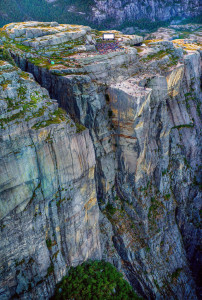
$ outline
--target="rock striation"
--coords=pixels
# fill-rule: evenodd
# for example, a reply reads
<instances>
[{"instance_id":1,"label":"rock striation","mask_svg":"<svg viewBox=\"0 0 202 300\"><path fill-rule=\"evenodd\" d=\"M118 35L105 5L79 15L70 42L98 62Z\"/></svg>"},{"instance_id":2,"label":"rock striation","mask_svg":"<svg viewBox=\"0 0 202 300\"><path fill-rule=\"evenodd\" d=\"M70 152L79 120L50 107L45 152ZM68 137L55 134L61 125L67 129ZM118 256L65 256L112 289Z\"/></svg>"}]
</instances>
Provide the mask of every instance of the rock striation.
<instances>
[{"instance_id":1,"label":"rock striation","mask_svg":"<svg viewBox=\"0 0 202 300\"><path fill-rule=\"evenodd\" d=\"M55 45L48 43L43 49L35 47L33 38L29 39L30 46L25 45L26 32L34 23L5 25L3 33L7 48L20 69L5 62L1 63L1 187L0 201L1 233L0 254L2 258L0 292L2 299L17 298L48 299L53 293L55 285L68 270L69 266L76 265L89 258L104 259L111 262L122 272L138 294L147 299L200 299L200 241L201 181L200 172L201 150L201 47L199 43L189 44L182 39L175 42L165 40L145 40L142 45L135 45L139 38L114 32L120 46L102 55L96 50L96 44L101 43L103 33L90 29L81 37ZM49 40L54 40L54 31L62 25L44 23L49 31ZM17 36L11 39L11 35L19 26L24 28L19 41ZM43 31L43 24L36 23L34 33ZM79 32L86 29L78 28Z\"/></svg>"},{"instance_id":2,"label":"rock striation","mask_svg":"<svg viewBox=\"0 0 202 300\"><path fill-rule=\"evenodd\" d=\"M1 97L0 161L1 186L0 207L1 236L0 251L1 270L0 281L0 299L8 299L18 297L22 299L28 299L31 292L33 299L47 299L53 294L55 283L62 278L70 265L75 265L89 258L94 259L101 259L98 222L99 216L94 176L95 160L93 145L88 130L77 124L77 128L66 112L58 108L57 102L49 98L48 92L37 84L32 75L24 72L8 64L1 61L0 71L1 75L0 83Z\"/></svg>"},{"instance_id":3,"label":"rock striation","mask_svg":"<svg viewBox=\"0 0 202 300\"><path fill-rule=\"evenodd\" d=\"M126 22L139 21L137 20L144 19L153 21L164 20L162 21L169 20L174 17L183 17L198 16L198 10L200 7L200 3L198 0L190 1L182 1L178 2L171 0L173 1L166 2L162 0L147 1L129 0L125 1L105 0L95 0L92 10L93 13L91 19L95 22L103 23L107 21L112 26Z\"/></svg>"}]
</instances>

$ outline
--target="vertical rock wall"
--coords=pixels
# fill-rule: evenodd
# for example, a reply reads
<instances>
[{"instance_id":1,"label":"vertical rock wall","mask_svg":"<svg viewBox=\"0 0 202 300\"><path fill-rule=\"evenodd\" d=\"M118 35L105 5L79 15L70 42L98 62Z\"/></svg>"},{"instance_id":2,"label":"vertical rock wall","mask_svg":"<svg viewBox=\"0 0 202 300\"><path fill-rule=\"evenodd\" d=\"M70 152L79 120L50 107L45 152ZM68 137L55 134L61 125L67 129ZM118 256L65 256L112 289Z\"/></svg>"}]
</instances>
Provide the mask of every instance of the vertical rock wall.
<instances>
[{"instance_id":1,"label":"vertical rock wall","mask_svg":"<svg viewBox=\"0 0 202 300\"><path fill-rule=\"evenodd\" d=\"M199 186L200 182L200 138L199 129L201 125L200 104L201 100L200 81L201 72L200 65L200 54L196 52L184 57L183 63L177 65L164 75L159 74L156 68L151 76L144 72L147 88L142 87L142 73L135 75L131 79L123 78L123 82L108 84L107 88L98 82L93 82L89 76L73 76L57 77L46 71L21 60L19 64L26 70L32 72L38 81L49 90L51 94L71 115L75 119L88 127L93 141L96 157L96 169L95 176L100 206L107 217L100 215L101 242L102 257L113 262L120 269L124 270L127 277L134 288L146 298L171 299L196 299L196 286L199 262L199 214L201 194ZM109 200L116 209L114 214L109 213L105 208L105 203ZM195 283L192 276L192 271L196 274Z\"/></svg>"},{"instance_id":2,"label":"vertical rock wall","mask_svg":"<svg viewBox=\"0 0 202 300\"><path fill-rule=\"evenodd\" d=\"M54 292L55 285L66 273L70 266L79 264L87 259L101 259L101 254L98 219L99 213L94 175L95 169L95 158L93 146L88 130L77 133L75 125L65 114L59 120L57 106L48 96L48 93L37 84L30 76L11 66L1 64L1 84L7 80L7 86L0 85L1 98L0 107L1 111L0 148L0 256L0 299L16 298L25 299L49 299ZM19 103L20 114L15 109Z\"/></svg>"}]
</instances>

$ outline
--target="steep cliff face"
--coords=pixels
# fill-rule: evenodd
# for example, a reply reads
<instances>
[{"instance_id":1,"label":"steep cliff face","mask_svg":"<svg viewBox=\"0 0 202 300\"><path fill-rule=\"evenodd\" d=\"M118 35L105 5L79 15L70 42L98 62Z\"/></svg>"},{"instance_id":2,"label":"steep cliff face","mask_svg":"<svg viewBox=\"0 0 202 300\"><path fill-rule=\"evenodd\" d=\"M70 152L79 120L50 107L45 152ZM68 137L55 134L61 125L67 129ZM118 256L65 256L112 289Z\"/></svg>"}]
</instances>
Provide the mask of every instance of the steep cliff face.
<instances>
[{"instance_id":1,"label":"steep cliff face","mask_svg":"<svg viewBox=\"0 0 202 300\"><path fill-rule=\"evenodd\" d=\"M92 19L100 23L107 21L112 25L112 23L119 24L123 23L125 21L134 21L140 19L150 19L151 21L164 20L168 20L174 17L184 17L195 16L199 14L198 10L200 6L199 0L189 1L178 1L148 0L144 1L132 0L119 1L111 0L95 0L95 4L92 10L93 14Z\"/></svg>"},{"instance_id":2,"label":"steep cliff face","mask_svg":"<svg viewBox=\"0 0 202 300\"><path fill-rule=\"evenodd\" d=\"M117 183L118 195L129 202L124 207L129 219L128 226L132 227L129 239L125 237L125 231L120 236L119 229L124 228L118 211L111 220L115 227L114 243L117 250L124 257L138 277L144 269L147 287L153 286L152 291L156 290L157 294L168 293L171 299L175 294L179 298L194 299L193 287L188 266L187 259L191 262L195 276L199 270L194 261L199 262L199 239L200 234L199 215L199 210L201 194L198 186L200 179L200 145L201 141L199 132L201 127L200 114L196 109L198 90L200 86L200 57L199 53L184 56L184 64L177 66L166 76L154 76L150 79L146 90L137 85L138 81L133 79L111 86L108 91L112 110L112 123L116 129L115 139L116 143L116 158L118 162ZM134 264L134 246L136 248ZM174 281L178 283L176 288ZM141 280L145 283L143 276Z\"/></svg>"},{"instance_id":3,"label":"steep cliff face","mask_svg":"<svg viewBox=\"0 0 202 300\"><path fill-rule=\"evenodd\" d=\"M137 292L146 299L197 299L199 276L200 217L201 203L200 177L201 143L200 129L201 125L201 60L199 46L186 44L187 52L177 45L167 41L145 41L145 46L131 47L131 39L116 32L122 43L120 49L100 55L95 49L88 50L88 40L99 42L100 33L89 30L82 45L75 44L71 41L53 46L54 35L50 35L46 47L43 51L17 44L7 38L9 48L18 65L25 71L32 73L38 82L49 91L51 98L55 99L69 114L74 121L84 125L89 129L77 134L73 121L69 120L67 125L63 119L59 124L46 123L42 120L30 121L24 125L24 121L14 127L13 135L6 133L10 126L2 129L8 140L3 149L12 149L16 144L22 151L27 135L32 138L34 148L30 155L20 157L31 162L27 165L36 164L39 175L33 175L29 169L22 175L29 174L27 179L19 175L17 185L12 184L11 175L3 175L2 197L17 195L19 199L9 201L10 207L2 205L2 230L4 245L1 250L6 259L2 268L3 287L2 294L6 300L12 294L26 292L24 297L41 295L45 297L52 293L55 284L65 272L69 265L75 265L88 258L102 258L113 263L118 269L124 272L126 277ZM37 265L31 260L34 269L27 267L32 252L26 244L34 242L38 245L36 252L40 249L48 254L35 258ZM41 277L34 279L35 284L31 285L23 278L35 278L35 272L42 262L44 267ZM7 171L18 160L18 156L12 160L3 154ZM21 131L16 126L23 127L25 138L15 142ZM19 31L12 25L4 29L8 34ZM29 241L21 230L28 227L31 232ZM16 243L14 255L12 249L5 254L5 249L10 249L13 239ZM53 66L47 64L47 58L52 55L55 62ZM15 38L22 43L26 42L23 37L26 32ZM10 230L11 218L15 218L16 225ZM16 273L10 283L8 279L13 269ZM9 85L3 86L2 91L10 91ZM100 207L98 224L98 211L96 196ZM41 178L39 182L31 183L35 178ZM21 193L28 196L22 202ZM40 44L40 37L33 40ZM18 250L21 246L24 250L23 254ZM84 127L77 125L77 131ZM30 190L31 197L24 189ZM17 256L17 264L12 263ZM3 94L4 100L9 94ZM18 282L15 276L20 276ZM10 240L5 239L9 234ZM67 128L62 130L60 126ZM28 211L32 218L28 217Z\"/></svg>"},{"instance_id":4,"label":"steep cliff face","mask_svg":"<svg viewBox=\"0 0 202 300\"><path fill-rule=\"evenodd\" d=\"M32 76L17 69L1 61L1 77L0 81L1 97L1 129L0 156L1 160L0 169L1 178L0 209L1 236L0 251L1 270L0 281L0 299L9 299L13 296L28 300L31 291L33 299L47 299L53 294L55 285L65 274L69 266L77 264L89 258L101 258L98 221L99 215L94 178L95 160L93 145L87 129L77 134L78 129L65 112L57 108L57 103L50 99L47 91L39 86L34 80Z\"/></svg>"}]
</instances>

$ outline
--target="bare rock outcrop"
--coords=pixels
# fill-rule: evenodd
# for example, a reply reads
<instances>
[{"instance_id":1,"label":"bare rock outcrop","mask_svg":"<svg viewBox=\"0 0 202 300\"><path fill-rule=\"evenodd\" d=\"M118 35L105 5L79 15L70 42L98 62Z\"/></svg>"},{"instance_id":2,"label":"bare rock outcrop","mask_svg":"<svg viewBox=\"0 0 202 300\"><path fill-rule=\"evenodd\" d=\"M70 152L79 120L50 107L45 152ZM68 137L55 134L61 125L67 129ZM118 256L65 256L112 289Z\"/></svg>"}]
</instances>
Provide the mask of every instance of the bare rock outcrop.
<instances>
[{"instance_id":1,"label":"bare rock outcrop","mask_svg":"<svg viewBox=\"0 0 202 300\"><path fill-rule=\"evenodd\" d=\"M43 51L14 42L7 37L9 51L17 64L22 70L30 72L43 89L28 75L32 83L22 83L16 86L16 78L4 62L1 67L3 76L0 107L2 115L3 152L2 203L9 203L1 206L2 212L1 228L4 244L1 250L6 259L2 270L3 286L9 286L0 291L5 299L14 294L37 297L49 298L56 283L68 269L69 265L75 265L89 258L102 258L114 264L124 275L136 291L146 299L196 299L200 297L199 285L200 275L200 245L201 229L200 225L201 193L200 161L201 157L201 67L200 44L185 44L183 40L175 42L164 40L145 40L143 45L136 46L123 42L129 38L117 31L115 37L119 42L100 53L98 45L101 41L102 32L90 30L90 34L97 49L91 50L86 48L86 36L57 45L47 44ZM26 267L32 257L27 236L42 250L44 258L34 252L33 257L37 265L31 260L31 268ZM42 270L40 279L36 279L34 271L40 266ZM48 96L40 96L35 93L33 99L32 93L37 88ZM58 105L68 112L68 116L56 107ZM13 239L15 243L15 251L9 248ZM12 264L15 257L19 257L17 265ZM10 272L17 271L10 282ZM21 228L26 228L28 234L24 236ZM50 97L58 101L50 100L45 88L49 91ZM8 25L5 30L8 35L10 30ZM19 100L13 102L6 97ZM4 249L9 249L5 257ZM89 128L79 133L84 127ZM21 171L15 178L17 170ZM31 283L24 279L30 278ZM28 87L24 92L24 85Z\"/></svg>"}]
</instances>

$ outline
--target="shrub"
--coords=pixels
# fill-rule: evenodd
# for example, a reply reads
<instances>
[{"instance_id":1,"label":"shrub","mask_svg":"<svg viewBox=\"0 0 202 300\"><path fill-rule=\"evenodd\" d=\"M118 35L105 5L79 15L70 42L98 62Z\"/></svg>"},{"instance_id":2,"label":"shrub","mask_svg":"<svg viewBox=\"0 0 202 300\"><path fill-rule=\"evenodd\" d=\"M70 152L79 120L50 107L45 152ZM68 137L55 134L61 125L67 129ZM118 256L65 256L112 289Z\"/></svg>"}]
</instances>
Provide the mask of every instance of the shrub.
<instances>
[{"instance_id":1,"label":"shrub","mask_svg":"<svg viewBox=\"0 0 202 300\"><path fill-rule=\"evenodd\" d=\"M76 132L79 133L85 130L87 128L85 126L79 123L75 123L76 127Z\"/></svg>"},{"instance_id":2,"label":"shrub","mask_svg":"<svg viewBox=\"0 0 202 300\"><path fill-rule=\"evenodd\" d=\"M52 262L51 263L47 270L47 275L45 276L48 276L54 272L54 266Z\"/></svg>"},{"instance_id":3,"label":"shrub","mask_svg":"<svg viewBox=\"0 0 202 300\"><path fill-rule=\"evenodd\" d=\"M51 248L52 244L52 243L51 239L47 239L46 242L47 248Z\"/></svg>"},{"instance_id":4,"label":"shrub","mask_svg":"<svg viewBox=\"0 0 202 300\"><path fill-rule=\"evenodd\" d=\"M0 60L6 61L11 64L15 66L15 63L8 50L6 49L0 48Z\"/></svg>"},{"instance_id":5,"label":"shrub","mask_svg":"<svg viewBox=\"0 0 202 300\"><path fill-rule=\"evenodd\" d=\"M111 118L113 114L111 109L110 111L109 109L108 113L108 117Z\"/></svg>"},{"instance_id":6,"label":"shrub","mask_svg":"<svg viewBox=\"0 0 202 300\"><path fill-rule=\"evenodd\" d=\"M106 206L106 210L109 214L113 215L116 211L116 207L115 209L112 204L108 203Z\"/></svg>"},{"instance_id":7,"label":"shrub","mask_svg":"<svg viewBox=\"0 0 202 300\"><path fill-rule=\"evenodd\" d=\"M74 268L72 267L70 268L68 276L63 277L62 281L57 285L55 295L52 299L73 299L77 300L98 299L141 299L133 291L131 286L123 279L123 275L117 271L115 267L110 264L110 263L102 261L87 261L78 266Z\"/></svg>"}]
</instances>

